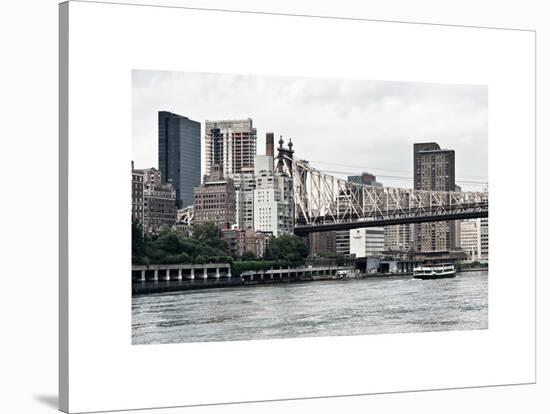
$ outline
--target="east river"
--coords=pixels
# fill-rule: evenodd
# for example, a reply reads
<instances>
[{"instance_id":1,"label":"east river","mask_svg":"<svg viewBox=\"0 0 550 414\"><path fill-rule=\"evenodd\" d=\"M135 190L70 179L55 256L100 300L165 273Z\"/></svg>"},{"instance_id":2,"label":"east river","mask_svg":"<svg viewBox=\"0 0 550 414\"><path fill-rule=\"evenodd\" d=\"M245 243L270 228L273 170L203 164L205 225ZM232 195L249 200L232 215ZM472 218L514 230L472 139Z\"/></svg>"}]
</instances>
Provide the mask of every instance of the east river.
<instances>
[{"instance_id":1,"label":"east river","mask_svg":"<svg viewBox=\"0 0 550 414\"><path fill-rule=\"evenodd\" d=\"M132 300L132 344L176 343L302 337L352 335L482 329L488 328L488 271L458 273L454 279L416 280L411 276L322 281L229 288L218 288L170 293L135 296Z\"/></svg>"}]
</instances>

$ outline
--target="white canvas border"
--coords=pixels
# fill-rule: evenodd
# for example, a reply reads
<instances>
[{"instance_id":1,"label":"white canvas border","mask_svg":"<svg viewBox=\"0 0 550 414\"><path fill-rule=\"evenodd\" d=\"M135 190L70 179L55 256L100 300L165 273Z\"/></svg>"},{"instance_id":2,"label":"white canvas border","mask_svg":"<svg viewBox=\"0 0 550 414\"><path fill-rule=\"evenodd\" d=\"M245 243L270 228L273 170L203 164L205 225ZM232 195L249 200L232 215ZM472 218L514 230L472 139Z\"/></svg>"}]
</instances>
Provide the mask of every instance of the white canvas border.
<instances>
[{"instance_id":1,"label":"white canvas border","mask_svg":"<svg viewBox=\"0 0 550 414\"><path fill-rule=\"evenodd\" d=\"M264 47L254 61L236 62L222 50L220 59L230 66L216 69L221 72L489 84L491 206L503 205L501 196L521 184L528 210L534 211L534 33L465 28L415 26L384 23L319 19L322 23L307 20L308 29L314 27L315 37L304 39L313 42L307 58L314 59L331 46L335 56L344 56L359 40L375 33L378 44L369 46L369 65L359 73L357 67L306 65L299 52L300 42L290 42L289 32L304 34L296 20L307 18L151 8L71 2L69 16L69 214L69 353L70 411L83 411L333 395L529 382L534 382L534 213L524 218L525 228L514 229L514 239L527 241L515 249L531 259L526 280L519 284L509 275L505 242L508 228L502 224L507 210L491 210L491 275L500 274L503 280L490 277L489 331L396 335L130 347L130 278L124 279L129 263L129 232L125 220L129 204L130 81L131 69L206 71L204 60L190 61L182 55L161 54L171 45L153 41L177 38L176 33L196 34L188 51L200 55L202 46L236 40L200 32L186 32L191 27L232 27L235 19L266 31L251 38L242 29L233 35ZM367 345L370 352L360 354L366 361L357 362L337 353L337 360L325 359L329 349L361 350ZM95 246L102 246L104 272L85 267L89 262L89 250ZM293 65L267 65L275 50L263 43L288 45L281 55ZM210 355L213 364L199 364L200 357L181 365L180 357L186 353ZM258 367L249 367L246 361L258 364L254 351L275 355ZM508 156L513 156L515 169L526 167L524 176L509 176ZM468 361L452 352L454 361L448 361L449 350L456 346L474 357ZM93 201L90 190L101 190L110 208ZM439 366L420 365L426 345L433 346L429 361ZM446 46L435 63L429 46ZM338 384L317 383L330 373L337 375ZM275 21L277 28L284 17L284 33L267 31ZM441 370L462 374L434 380ZM326 27L339 29L322 42ZM219 357L220 353L237 356L237 363ZM410 345L408 358L403 358L402 343ZM178 377L177 372L192 372L192 379ZM102 239L106 227L113 235L109 240ZM507 308L510 298L517 298L513 310ZM288 366L300 367L302 372L288 371ZM506 356L507 367L495 362ZM387 57L387 50L403 51ZM262 368L251 377L249 369ZM276 355L287 355L281 362ZM468 45L468 51L456 47ZM125 382L125 388L113 386ZM181 16L193 15L192 21ZM505 175L507 180L493 179ZM300 374L307 373L309 382Z\"/></svg>"}]
</instances>

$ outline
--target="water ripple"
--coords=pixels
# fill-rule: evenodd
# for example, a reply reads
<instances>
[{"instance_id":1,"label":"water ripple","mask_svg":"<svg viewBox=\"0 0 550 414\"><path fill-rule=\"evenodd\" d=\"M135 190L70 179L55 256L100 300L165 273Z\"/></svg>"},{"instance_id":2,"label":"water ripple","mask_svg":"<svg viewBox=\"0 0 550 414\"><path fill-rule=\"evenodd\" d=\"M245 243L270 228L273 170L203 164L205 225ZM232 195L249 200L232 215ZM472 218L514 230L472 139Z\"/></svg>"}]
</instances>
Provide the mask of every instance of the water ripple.
<instances>
[{"instance_id":1,"label":"water ripple","mask_svg":"<svg viewBox=\"0 0 550 414\"><path fill-rule=\"evenodd\" d=\"M204 290L137 296L132 299L132 344L199 342L300 337L352 335L480 329L487 329L487 299L488 277L487 272L464 273L453 279L422 281L403 277L391 279L378 278L343 281L331 281Z\"/></svg>"}]
</instances>

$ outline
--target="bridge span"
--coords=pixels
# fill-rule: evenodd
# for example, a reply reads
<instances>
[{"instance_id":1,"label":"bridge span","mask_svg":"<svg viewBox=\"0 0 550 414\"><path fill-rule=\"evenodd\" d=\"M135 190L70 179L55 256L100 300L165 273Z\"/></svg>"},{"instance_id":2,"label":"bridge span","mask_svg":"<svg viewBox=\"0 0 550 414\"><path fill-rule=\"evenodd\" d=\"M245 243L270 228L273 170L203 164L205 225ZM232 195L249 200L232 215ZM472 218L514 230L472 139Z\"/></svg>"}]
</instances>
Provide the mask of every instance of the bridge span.
<instances>
[{"instance_id":1,"label":"bridge span","mask_svg":"<svg viewBox=\"0 0 550 414\"><path fill-rule=\"evenodd\" d=\"M379 227L403 224L408 224L455 220L459 220L488 217L488 211L479 211L477 212L470 212L443 214L419 216L384 218L375 218L367 220L360 220L336 222L329 222L310 224L303 224L297 223L294 228L294 233L299 236L304 236L310 233L353 229L369 227Z\"/></svg>"},{"instance_id":2,"label":"bridge span","mask_svg":"<svg viewBox=\"0 0 550 414\"><path fill-rule=\"evenodd\" d=\"M281 139L276 160L276 171L292 177L292 184L294 211L295 234L302 235L314 232L414 223L418 223L488 217L489 201L488 191L474 192L450 191L433 191L387 187L377 187L353 183L322 172L314 168L308 161L295 159L291 144L287 148L283 148Z\"/></svg>"}]
</instances>

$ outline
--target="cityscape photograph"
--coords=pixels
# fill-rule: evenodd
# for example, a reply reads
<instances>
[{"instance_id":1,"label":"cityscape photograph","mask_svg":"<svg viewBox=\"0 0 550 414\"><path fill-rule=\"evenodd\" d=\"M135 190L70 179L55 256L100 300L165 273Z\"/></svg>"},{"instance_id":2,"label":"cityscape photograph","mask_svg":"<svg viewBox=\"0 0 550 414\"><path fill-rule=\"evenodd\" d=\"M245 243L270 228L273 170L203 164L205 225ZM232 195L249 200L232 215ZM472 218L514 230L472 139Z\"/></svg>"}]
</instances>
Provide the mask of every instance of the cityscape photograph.
<instances>
[{"instance_id":1,"label":"cityscape photograph","mask_svg":"<svg viewBox=\"0 0 550 414\"><path fill-rule=\"evenodd\" d=\"M132 160L126 161L131 169L132 303L132 341L133 345L488 329L489 224L488 131L488 86L393 81L135 70L132 74Z\"/></svg>"}]
</instances>

